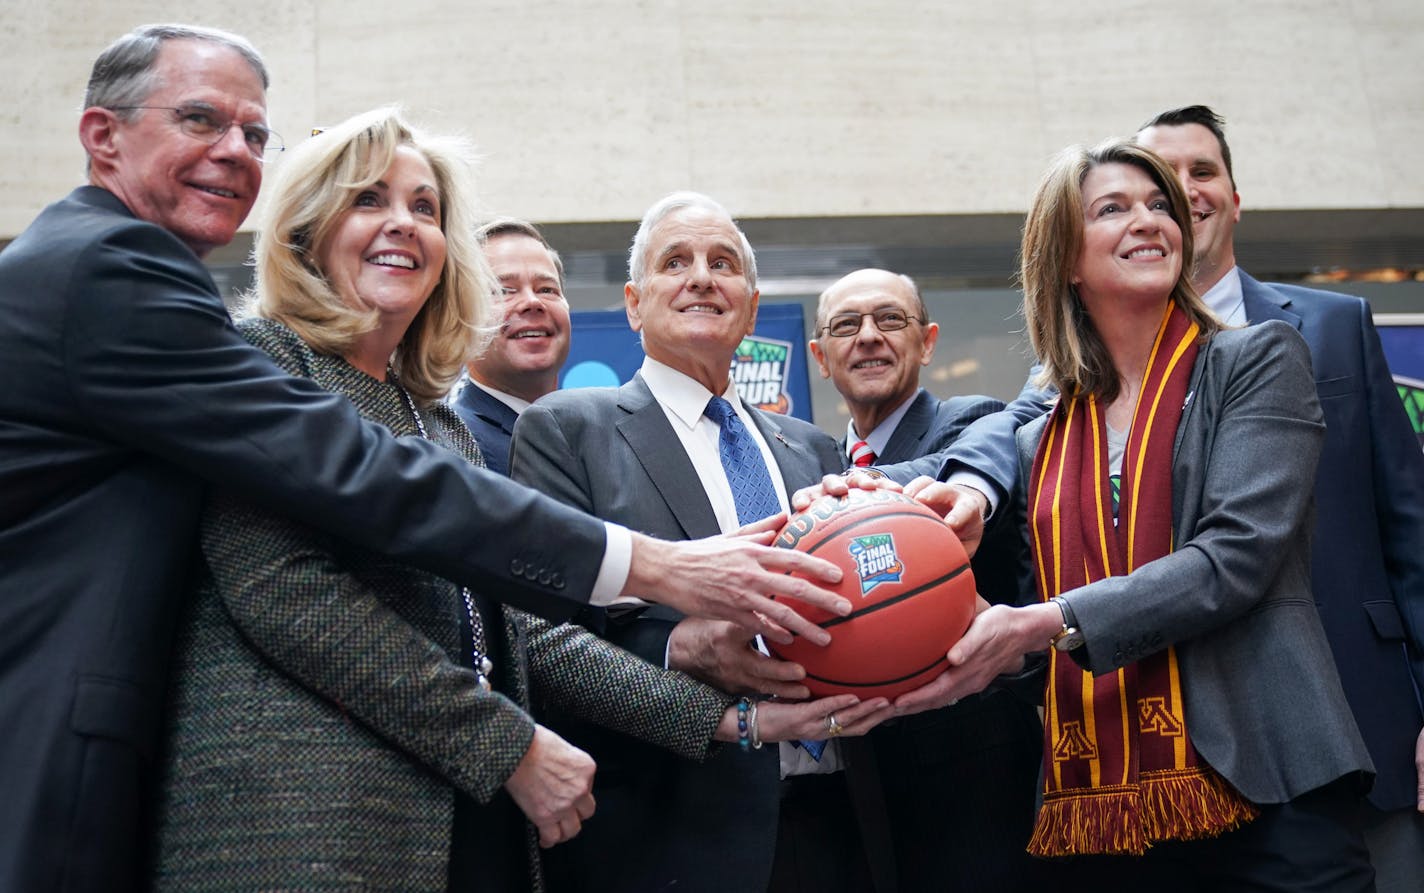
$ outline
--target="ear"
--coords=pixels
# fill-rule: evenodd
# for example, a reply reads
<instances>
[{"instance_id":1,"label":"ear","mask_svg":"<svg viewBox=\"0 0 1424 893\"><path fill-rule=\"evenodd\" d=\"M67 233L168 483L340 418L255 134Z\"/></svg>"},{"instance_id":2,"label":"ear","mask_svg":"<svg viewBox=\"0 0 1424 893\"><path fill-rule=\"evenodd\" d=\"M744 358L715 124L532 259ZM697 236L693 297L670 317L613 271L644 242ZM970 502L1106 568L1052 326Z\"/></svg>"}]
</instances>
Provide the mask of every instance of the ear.
<instances>
[{"instance_id":1,"label":"ear","mask_svg":"<svg viewBox=\"0 0 1424 893\"><path fill-rule=\"evenodd\" d=\"M812 339L808 341L808 350L816 361L820 373L824 380L830 378L830 370L827 363L821 346L818 339Z\"/></svg>"},{"instance_id":2,"label":"ear","mask_svg":"<svg viewBox=\"0 0 1424 893\"><path fill-rule=\"evenodd\" d=\"M924 341L922 347L920 362L921 366L928 366L931 362L936 348L939 328L936 322L929 322L924 327Z\"/></svg>"},{"instance_id":3,"label":"ear","mask_svg":"<svg viewBox=\"0 0 1424 893\"><path fill-rule=\"evenodd\" d=\"M754 291L749 298L750 306L750 312L747 327L744 336L752 334L755 328L756 321L759 304L759 291Z\"/></svg>"},{"instance_id":4,"label":"ear","mask_svg":"<svg viewBox=\"0 0 1424 893\"><path fill-rule=\"evenodd\" d=\"M631 280L625 284L624 294L625 302L625 312L631 329L635 332L641 332L642 324L639 310L640 300L640 295L637 288Z\"/></svg>"},{"instance_id":5,"label":"ear","mask_svg":"<svg viewBox=\"0 0 1424 893\"><path fill-rule=\"evenodd\" d=\"M81 115L78 128L80 142L91 161L91 166L103 169L110 169L116 165L120 149L118 144L119 128L120 123L115 113L108 109L97 107L90 107L85 109Z\"/></svg>"},{"instance_id":6,"label":"ear","mask_svg":"<svg viewBox=\"0 0 1424 893\"><path fill-rule=\"evenodd\" d=\"M1233 191L1232 197L1233 199L1233 220L1236 224L1240 222L1240 210L1241 200L1238 192Z\"/></svg>"}]
</instances>

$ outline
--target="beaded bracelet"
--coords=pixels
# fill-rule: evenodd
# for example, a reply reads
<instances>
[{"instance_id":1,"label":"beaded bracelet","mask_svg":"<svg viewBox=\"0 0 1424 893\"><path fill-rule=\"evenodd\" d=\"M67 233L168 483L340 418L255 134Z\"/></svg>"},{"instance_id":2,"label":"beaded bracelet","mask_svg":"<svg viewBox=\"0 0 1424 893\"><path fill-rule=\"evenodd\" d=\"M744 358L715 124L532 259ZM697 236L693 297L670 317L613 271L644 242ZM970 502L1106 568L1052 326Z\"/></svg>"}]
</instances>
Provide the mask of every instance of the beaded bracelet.
<instances>
[{"instance_id":1,"label":"beaded bracelet","mask_svg":"<svg viewBox=\"0 0 1424 893\"><path fill-rule=\"evenodd\" d=\"M749 734L749 721L748 716L749 710L754 711L753 703L747 697L743 696L737 701L737 718L738 740L739 746L744 750L748 750L750 745Z\"/></svg>"}]
</instances>

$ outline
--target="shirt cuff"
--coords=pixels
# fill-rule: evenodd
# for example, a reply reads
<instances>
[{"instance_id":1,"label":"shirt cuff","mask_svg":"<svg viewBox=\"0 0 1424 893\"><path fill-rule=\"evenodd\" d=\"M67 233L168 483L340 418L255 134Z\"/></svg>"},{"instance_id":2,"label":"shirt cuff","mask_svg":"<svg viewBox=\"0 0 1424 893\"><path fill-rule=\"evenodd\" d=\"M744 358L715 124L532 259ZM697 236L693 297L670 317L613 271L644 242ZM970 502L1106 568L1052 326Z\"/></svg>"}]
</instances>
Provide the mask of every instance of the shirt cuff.
<instances>
[{"instance_id":1,"label":"shirt cuff","mask_svg":"<svg viewBox=\"0 0 1424 893\"><path fill-rule=\"evenodd\" d=\"M960 469L954 472L948 477L947 484L967 486L983 494L987 500L988 508L984 519L986 522L993 517L997 509L997 503L996 488L985 478L974 472Z\"/></svg>"},{"instance_id":2,"label":"shirt cuff","mask_svg":"<svg viewBox=\"0 0 1424 893\"><path fill-rule=\"evenodd\" d=\"M604 521L606 534L605 552L589 600L592 606L605 607L614 602L626 584L631 566L632 541L630 532L626 527Z\"/></svg>"}]
</instances>

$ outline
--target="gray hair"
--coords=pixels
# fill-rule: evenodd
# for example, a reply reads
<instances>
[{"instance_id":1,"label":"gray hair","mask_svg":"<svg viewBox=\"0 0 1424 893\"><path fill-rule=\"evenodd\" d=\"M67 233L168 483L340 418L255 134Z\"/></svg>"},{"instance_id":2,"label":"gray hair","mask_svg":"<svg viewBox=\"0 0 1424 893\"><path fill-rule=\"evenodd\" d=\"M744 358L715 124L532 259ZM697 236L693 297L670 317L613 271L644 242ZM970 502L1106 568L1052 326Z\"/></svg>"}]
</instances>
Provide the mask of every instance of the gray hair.
<instances>
[{"instance_id":1,"label":"gray hair","mask_svg":"<svg viewBox=\"0 0 1424 893\"><path fill-rule=\"evenodd\" d=\"M629 280L640 287L646 277L648 243L652 230L671 213L686 208L697 208L724 216L731 222L740 240L746 279L750 289L755 292L757 285L757 273L755 256L749 241L730 213L724 206L705 194L688 191L681 191L667 195L654 204L645 214L634 237L629 255Z\"/></svg>"},{"instance_id":2,"label":"gray hair","mask_svg":"<svg viewBox=\"0 0 1424 893\"><path fill-rule=\"evenodd\" d=\"M264 90L269 87L269 75L260 54L245 38L230 32L204 27L179 24L151 24L141 26L111 43L99 56L94 63L84 97L84 107L110 108L141 105L157 86L154 68L162 45L169 40L197 40L218 44L229 48L240 54L261 80ZM125 120L132 119L134 111L120 113Z\"/></svg>"}]
</instances>

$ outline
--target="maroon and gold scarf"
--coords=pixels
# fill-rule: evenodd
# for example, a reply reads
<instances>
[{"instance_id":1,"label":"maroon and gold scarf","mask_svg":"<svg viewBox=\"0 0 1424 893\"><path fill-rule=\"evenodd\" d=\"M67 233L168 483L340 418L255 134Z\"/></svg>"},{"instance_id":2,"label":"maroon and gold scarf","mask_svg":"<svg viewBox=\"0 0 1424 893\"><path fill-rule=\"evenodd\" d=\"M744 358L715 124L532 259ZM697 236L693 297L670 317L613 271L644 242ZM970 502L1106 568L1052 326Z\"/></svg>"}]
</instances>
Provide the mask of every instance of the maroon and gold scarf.
<instances>
[{"instance_id":1,"label":"maroon and gold scarf","mask_svg":"<svg viewBox=\"0 0 1424 893\"><path fill-rule=\"evenodd\" d=\"M1096 679L1066 655L1051 648L1045 704L1044 800L1028 850L1039 857L1092 853L1142 854L1155 840L1212 837L1255 817L1256 810L1196 755L1187 734L1176 649L1171 647ZM1111 576L1125 574L1172 551L1172 450L1196 354L1200 328L1172 303L1159 328L1137 400L1121 466L1118 523L1114 525L1104 407L1093 397L1063 397L1049 420L1035 457L1030 488L1030 535L1037 579L1045 599Z\"/></svg>"}]
</instances>

